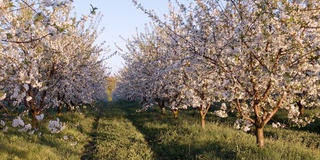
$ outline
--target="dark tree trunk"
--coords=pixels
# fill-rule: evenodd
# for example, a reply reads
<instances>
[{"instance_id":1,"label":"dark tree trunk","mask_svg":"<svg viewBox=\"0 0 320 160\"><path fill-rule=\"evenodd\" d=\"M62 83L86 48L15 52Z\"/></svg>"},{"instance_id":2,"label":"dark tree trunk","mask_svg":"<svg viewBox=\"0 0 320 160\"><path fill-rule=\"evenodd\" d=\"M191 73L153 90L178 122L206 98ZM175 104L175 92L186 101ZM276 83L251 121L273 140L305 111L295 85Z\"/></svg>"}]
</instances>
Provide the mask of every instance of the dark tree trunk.
<instances>
[{"instance_id":1,"label":"dark tree trunk","mask_svg":"<svg viewBox=\"0 0 320 160\"><path fill-rule=\"evenodd\" d=\"M155 99L157 102L160 109L161 113L160 117L163 118L165 114L165 107L164 100L156 99Z\"/></svg>"},{"instance_id":2,"label":"dark tree trunk","mask_svg":"<svg viewBox=\"0 0 320 160\"><path fill-rule=\"evenodd\" d=\"M57 108L57 115L60 116L61 116L62 110L62 105L59 105Z\"/></svg>"},{"instance_id":3,"label":"dark tree trunk","mask_svg":"<svg viewBox=\"0 0 320 160\"><path fill-rule=\"evenodd\" d=\"M39 112L34 105L32 105L29 112L30 112L30 113L32 117L32 125L34 128L38 128L38 121L36 117L39 113Z\"/></svg>"},{"instance_id":4,"label":"dark tree trunk","mask_svg":"<svg viewBox=\"0 0 320 160\"><path fill-rule=\"evenodd\" d=\"M165 115L165 108L160 108L161 112L161 117L162 119Z\"/></svg>"}]
</instances>

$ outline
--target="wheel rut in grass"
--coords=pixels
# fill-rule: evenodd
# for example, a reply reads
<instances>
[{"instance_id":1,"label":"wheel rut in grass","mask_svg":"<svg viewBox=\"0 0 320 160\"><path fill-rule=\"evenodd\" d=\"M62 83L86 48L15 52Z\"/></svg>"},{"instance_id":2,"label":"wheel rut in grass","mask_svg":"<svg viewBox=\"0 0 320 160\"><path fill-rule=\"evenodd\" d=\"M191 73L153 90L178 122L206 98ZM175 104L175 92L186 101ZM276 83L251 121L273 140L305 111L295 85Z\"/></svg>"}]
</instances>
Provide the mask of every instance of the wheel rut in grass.
<instances>
[{"instance_id":1,"label":"wheel rut in grass","mask_svg":"<svg viewBox=\"0 0 320 160\"><path fill-rule=\"evenodd\" d=\"M137 107L137 104L133 102L126 102L123 104L118 104L120 109L126 114L125 116L127 120L129 120L132 124L137 130L139 132L143 135L144 140L147 144L150 149L152 150L153 154L152 160L153 159L161 159L161 152L159 155L159 152L155 146L156 134L157 133L161 131L157 130L149 129L145 128L144 123L150 118L148 114L142 114L138 116L137 115L137 110L142 108L139 107L141 106Z\"/></svg>"},{"instance_id":2,"label":"wheel rut in grass","mask_svg":"<svg viewBox=\"0 0 320 160\"><path fill-rule=\"evenodd\" d=\"M96 147L97 143L97 130L99 122L99 120L101 116L101 112L96 112L94 121L92 127L91 132L89 134L91 138L91 139L88 143L88 144L84 146L84 151L80 159L82 160L95 159L94 157L97 151Z\"/></svg>"},{"instance_id":3,"label":"wheel rut in grass","mask_svg":"<svg viewBox=\"0 0 320 160\"><path fill-rule=\"evenodd\" d=\"M128 114L126 110L129 109L126 104L112 103L108 103L108 107L106 107L106 117L101 120L99 124L99 129L98 127L99 133L104 132L103 135L107 137L104 141L99 141L99 146L104 143L105 144L100 146L109 146L104 149L99 147L99 150L109 150L109 156L113 154L115 156L111 158L114 159L154 159L153 156L155 152L152 149L152 147L146 138L146 136L138 129L136 125L134 125L132 120L128 118ZM103 127L104 131L100 131ZM125 152L122 150L128 150ZM105 143L107 140L108 144ZM122 156L119 155L122 154Z\"/></svg>"}]
</instances>

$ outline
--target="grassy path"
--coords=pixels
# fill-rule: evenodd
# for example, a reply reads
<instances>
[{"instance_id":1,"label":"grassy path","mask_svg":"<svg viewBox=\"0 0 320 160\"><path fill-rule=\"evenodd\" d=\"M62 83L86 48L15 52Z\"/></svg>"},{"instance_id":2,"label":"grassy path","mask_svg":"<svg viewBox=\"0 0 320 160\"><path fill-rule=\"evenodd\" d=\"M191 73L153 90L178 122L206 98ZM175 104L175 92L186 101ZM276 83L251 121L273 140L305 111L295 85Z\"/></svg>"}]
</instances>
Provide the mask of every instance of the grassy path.
<instances>
[{"instance_id":1,"label":"grassy path","mask_svg":"<svg viewBox=\"0 0 320 160\"><path fill-rule=\"evenodd\" d=\"M97 124L94 125L92 133L92 137L93 141L91 145L92 147L88 147L92 154L82 157L85 159L111 159L118 160L127 159L140 160L149 159L153 159L153 153L145 140L144 135L141 134L132 123L131 121L126 118L126 112L122 111L122 106L109 102L106 107L101 107L97 115Z\"/></svg>"},{"instance_id":2,"label":"grassy path","mask_svg":"<svg viewBox=\"0 0 320 160\"><path fill-rule=\"evenodd\" d=\"M96 153L97 152L96 148L97 142L97 132L99 120L102 114L100 113L102 112L97 112L95 116L94 121L92 125L91 132L89 133L90 139L90 141L84 147L84 152L81 157L81 158L79 159L84 160L92 159Z\"/></svg>"}]
</instances>

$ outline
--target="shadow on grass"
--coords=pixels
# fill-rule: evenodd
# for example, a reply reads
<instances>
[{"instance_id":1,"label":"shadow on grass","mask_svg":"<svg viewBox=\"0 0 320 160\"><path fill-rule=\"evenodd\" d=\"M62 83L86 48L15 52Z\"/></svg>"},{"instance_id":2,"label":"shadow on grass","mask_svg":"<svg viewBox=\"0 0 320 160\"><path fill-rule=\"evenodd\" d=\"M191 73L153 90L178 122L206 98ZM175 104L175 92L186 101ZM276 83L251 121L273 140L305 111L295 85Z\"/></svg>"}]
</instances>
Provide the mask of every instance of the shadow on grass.
<instances>
[{"instance_id":1,"label":"shadow on grass","mask_svg":"<svg viewBox=\"0 0 320 160\"><path fill-rule=\"evenodd\" d=\"M192 135L190 140L186 140L189 142L182 142L186 139L180 138L182 137L193 134L193 131L187 128L180 127L184 122L180 119L174 119L171 114L167 114L165 118L160 118L160 112L156 110L152 109L146 112L140 113L135 112L139 107L137 103L128 102L125 106L120 107L127 115L126 119L129 119L132 123L144 136L149 145L152 149L154 153L154 158L159 160L184 159L238 159L237 154L234 149L228 148L224 144L213 141L208 141L204 143L200 144L194 144L198 142L192 142ZM199 126L200 133L202 128Z\"/></svg>"},{"instance_id":2,"label":"shadow on grass","mask_svg":"<svg viewBox=\"0 0 320 160\"><path fill-rule=\"evenodd\" d=\"M64 153L67 153L73 155L77 155L78 153L76 152L71 148L67 145L63 145L61 142L55 141L56 137L55 137L51 139L47 137L47 138L42 137L46 135L43 135L40 139L40 144L44 146L47 146L51 148L59 148L59 150L63 150ZM49 134L48 136L50 136Z\"/></svg>"},{"instance_id":3,"label":"shadow on grass","mask_svg":"<svg viewBox=\"0 0 320 160\"><path fill-rule=\"evenodd\" d=\"M301 146L313 149L317 149L319 146L318 142L315 143L312 141L317 140L318 135L312 135L306 132L302 133L294 132L290 130L276 130L273 128L266 128L265 132L266 138L276 140L267 142L277 147L275 148L269 146L264 149L258 149L254 141L254 136L223 127L230 126L222 122L222 120L211 117L210 120L211 123L207 122L207 128L203 129L195 123L199 123L197 113L191 110L181 112L178 119L174 119L170 111L167 112L164 118L161 118L159 109L156 107L144 112L135 112L142 107L138 103L130 102L119 102L116 106L125 113L123 116L132 123L135 127L144 137L153 153L153 159L163 160L170 159L244 159L282 159L290 155L291 159L298 156L302 159L314 159L314 152L304 148L291 148L290 144L303 144ZM289 145L284 145L277 141L282 139L289 143ZM107 115L111 117L116 117L117 115L112 114L112 107Z\"/></svg>"},{"instance_id":4,"label":"shadow on grass","mask_svg":"<svg viewBox=\"0 0 320 160\"><path fill-rule=\"evenodd\" d=\"M97 138L98 134L97 131L99 123L99 119L100 119L104 112L102 111L104 108L105 103L100 103L96 105L100 108L96 108L98 109L96 113L95 111L94 117L95 116L91 131L89 134L91 140L84 146L84 152L82 154L80 159L83 160L94 159L98 159L94 157L97 151L96 145L97 147Z\"/></svg>"},{"instance_id":5,"label":"shadow on grass","mask_svg":"<svg viewBox=\"0 0 320 160\"><path fill-rule=\"evenodd\" d=\"M2 152L3 154L8 153L8 155L13 156L15 156L21 159L25 158L26 156L27 158L28 152L20 150L17 149L17 148L9 146L8 145L4 143L0 143L0 150L1 148L0 156ZM14 159L13 157L12 159Z\"/></svg>"}]
</instances>

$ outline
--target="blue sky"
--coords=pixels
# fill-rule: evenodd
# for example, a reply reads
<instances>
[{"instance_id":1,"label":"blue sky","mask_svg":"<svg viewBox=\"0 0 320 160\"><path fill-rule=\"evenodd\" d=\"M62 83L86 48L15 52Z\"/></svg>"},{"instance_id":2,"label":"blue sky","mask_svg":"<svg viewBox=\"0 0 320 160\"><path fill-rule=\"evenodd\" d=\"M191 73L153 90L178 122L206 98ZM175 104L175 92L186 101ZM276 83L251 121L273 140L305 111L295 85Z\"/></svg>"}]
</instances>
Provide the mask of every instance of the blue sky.
<instances>
[{"instance_id":1,"label":"blue sky","mask_svg":"<svg viewBox=\"0 0 320 160\"><path fill-rule=\"evenodd\" d=\"M134 6L131 0L74 0L75 12L77 12L77 15L86 14L90 13L90 4L98 8L97 12L101 12L104 16L101 23L101 27L105 27L105 31L98 39L98 43L101 42L106 41L106 45L110 46L111 51L112 53L117 50L115 43L122 48L125 48L125 42L118 36L121 36L126 39L129 38L136 33L136 27L140 31L144 31L144 24L150 22L150 18L141 11ZM138 0L144 7L148 9L152 9L160 16L168 12L168 5L167 0ZM112 67L112 74L116 73L123 66L124 60L119 56L117 55L108 60L108 66ZM183 1L188 1L186 0L180 0Z\"/></svg>"}]
</instances>

